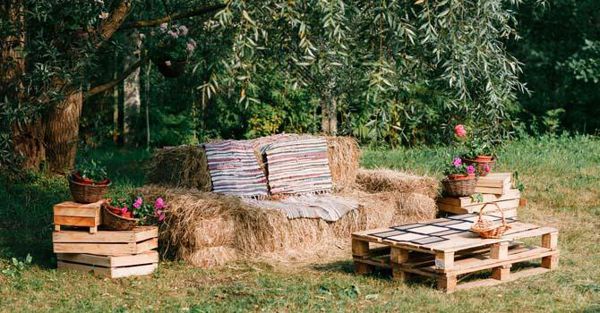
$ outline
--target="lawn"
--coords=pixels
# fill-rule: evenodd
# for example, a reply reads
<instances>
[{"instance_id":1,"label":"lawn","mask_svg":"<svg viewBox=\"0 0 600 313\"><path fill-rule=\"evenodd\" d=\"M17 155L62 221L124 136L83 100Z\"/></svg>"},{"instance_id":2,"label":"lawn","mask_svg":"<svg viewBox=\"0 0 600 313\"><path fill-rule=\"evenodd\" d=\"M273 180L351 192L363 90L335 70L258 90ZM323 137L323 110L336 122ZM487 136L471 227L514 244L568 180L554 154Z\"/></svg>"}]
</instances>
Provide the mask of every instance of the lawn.
<instances>
[{"instance_id":1,"label":"lawn","mask_svg":"<svg viewBox=\"0 0 600 313\"><path fill-rule=\"evenodd\" d=\"M559 227L560 268L556 271L493 287L463 291L447 295L432 289L433 281L420 281L404 284L391 281L386 275L360 277L353 274L350 260L318 265L272 265L264 263L244 262L209 270L195 268L176 261L162 261L158 272L149 277L108 280L74 272L56 272L51 251L51 204L69 197L64 179L33 176L25 183L0 182L0 194L4 196L0 219L0 310L8 311L123 312L135 311L196 312L251 311L352 311L385 312L600 312L600 141L597 137L576 137L526 139L507 144L500 152L498 170L518 172L526 187L524 195L529 201L528 207L518 213L522 220ZM440 175L441 163L450 152L445 148L417 148L397 150L366 150L361 161L365 167L391 167L421 174ZM143 184L143 163L150 155L143 151L95 151L95 157L106 162L114 176L116 187L131 188ZM11 264L13 256L22 261L29 252L33 258L32 264L19 267Z\"/></svg>"}]
</instances>

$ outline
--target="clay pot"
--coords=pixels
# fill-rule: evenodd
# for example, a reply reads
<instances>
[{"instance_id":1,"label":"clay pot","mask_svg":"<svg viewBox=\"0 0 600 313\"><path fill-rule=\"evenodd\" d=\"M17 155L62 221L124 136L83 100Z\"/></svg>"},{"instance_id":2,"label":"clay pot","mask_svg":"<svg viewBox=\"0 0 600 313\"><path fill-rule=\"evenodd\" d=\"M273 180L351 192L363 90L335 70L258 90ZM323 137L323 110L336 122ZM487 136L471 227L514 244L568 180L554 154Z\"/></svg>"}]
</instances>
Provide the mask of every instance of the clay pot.
<instances>
[{"instance_id":1,"label":"clay pot","mask_svg":"<svg viewBox=\"0 0 600 313\"><path fill-rule=\"evenodd\" d=\"M463 158L464 163L468 165L473 165L476 167L477 173L481 176L485 176L491 172L493 167L495 164L496 160L494 156L486 155L479 155L474 159Z\"/></svg>"},{"instance_id":2,"label":"clay pot","mask_svg":"<svg viewBox=\"0 0 600 313\"><path fill-rule=\"evenodd\" d=\"M456 180L467 180L475 178L475 174L449 174L451 175L447 175L447 179L455 181Z\"/></svg>"}]
</instances>

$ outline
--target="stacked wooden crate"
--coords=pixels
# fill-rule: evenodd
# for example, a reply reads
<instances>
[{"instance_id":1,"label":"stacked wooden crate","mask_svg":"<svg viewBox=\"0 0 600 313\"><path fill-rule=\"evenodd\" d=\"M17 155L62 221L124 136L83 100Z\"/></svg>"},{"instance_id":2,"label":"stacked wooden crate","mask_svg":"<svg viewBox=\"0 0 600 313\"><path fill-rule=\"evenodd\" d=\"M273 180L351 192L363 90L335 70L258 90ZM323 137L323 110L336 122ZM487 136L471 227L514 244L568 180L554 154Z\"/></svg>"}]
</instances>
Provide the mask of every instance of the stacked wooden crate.
<instances>
[{"instance_id":1,"label":"stacked wooden crate","mask_svg":"<svg viewBox=\"0 0 600 313\"><path fill-rule=\"evenodd\" d=\"M57 264L59 269L74 269L112 278L150 274L157 269L159 257L157 252L158 242L158 228L154 226L140 226L128 231L121 231L99 230L101 202L89 204L82 204L71 202L64 202L54 206L55 231L53 235L53 249L57 256ZM72 226L84 226L89 229L76 228ZM60 226L69 226L68 230Z\"/></svg>"},{"instance_id":2,"label":"stacked wooden crate","mask_svg":"<svg viewBox=\"0 0 600 313\"><path fill-rule=\"evenodd\" d=\"M519 190L513 188L513 181L511 173L491 173L486 176L479 177L475 191L476 195L464 197L445 197L439 198L437 202L439 210L451 214L457 214L478 213L486 203L494 203L499 207L490 204L486 206L485 211L492 214L499 214L498 207L504 211L505 217L517 217L518 213L517 211L520 206L523 206L525 201L521 197Z\"/></svg>"}]
</instances>

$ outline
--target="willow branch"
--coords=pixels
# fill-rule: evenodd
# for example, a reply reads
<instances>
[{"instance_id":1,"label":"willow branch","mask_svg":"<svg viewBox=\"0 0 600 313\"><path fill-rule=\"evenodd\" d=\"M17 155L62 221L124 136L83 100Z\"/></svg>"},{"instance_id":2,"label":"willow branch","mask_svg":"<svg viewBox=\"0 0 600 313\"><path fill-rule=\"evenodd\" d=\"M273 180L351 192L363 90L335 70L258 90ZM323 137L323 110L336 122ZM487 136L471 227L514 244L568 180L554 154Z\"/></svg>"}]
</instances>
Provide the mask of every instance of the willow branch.
<instances>
[{"instance_id":1,"label":"willow branch","mask_svg":"<svg viewBox=\"0 0 600 313\"><path fill-rule=\"evenodd\" d=\"M151 27L155 26L175 20L191 17L197 16L214 12L222 9L227 6L223 4L218 4L216 5L212 5L185 12L179 12L159 18L148 20L131 21L123 24L120 29L127 29L136 28Z\"/></svg>"}]
</instances>

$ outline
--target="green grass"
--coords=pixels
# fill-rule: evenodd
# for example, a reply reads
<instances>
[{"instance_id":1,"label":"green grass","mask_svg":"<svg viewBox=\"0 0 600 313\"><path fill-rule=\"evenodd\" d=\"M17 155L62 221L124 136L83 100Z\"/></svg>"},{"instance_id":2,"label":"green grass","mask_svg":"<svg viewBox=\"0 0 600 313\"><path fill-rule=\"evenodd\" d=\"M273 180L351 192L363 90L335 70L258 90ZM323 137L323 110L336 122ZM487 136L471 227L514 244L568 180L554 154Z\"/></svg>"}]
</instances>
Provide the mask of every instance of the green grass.
<instances>
[{"instance_id":1,"label":"green grass","mask_svg":"<svg viewBox=\"0 0 600 313\"><path fill-rule=\"evenodd\" d=\"M556 271L489 288L482 288L446 295L432 289L433 281L418 281L406 285L392 281L385 275L360 277L353 274L351 261L346 260L320 265L288 266L249 262L242 262L216 269L205 270L170 261L162 262L157 273L149 277L108 280L74 272L56 272L51 254L50 234L51 228L51 204L68 197L67 186L61 178L33 177L28 183L14 184L0 183L0 194L4 195L3 207L0 211L0 269L8 269L11 256L23 259L28 252L34 256L34 263L12 275L0 274L0 311L124 312L133 311L197 312L249 311L346 311L391 312L600 312L600 156L600 140L590 137L538 138L510 143L500 152L498 170L518 171L527 188L524 195L529 199L529 206L519 212L521 219L560 228L559 244L561 251L560 268ZM423 174L440 175L441 164L449 153L446 148L420 148L389 151L365 151L362 162L364 167L390 167ZM118 188L132 188L143 183L141 165L148 157L148 153L123 151L114 153L96 152L97 158L108 161Z\"/></svg>"}]
</instances>

